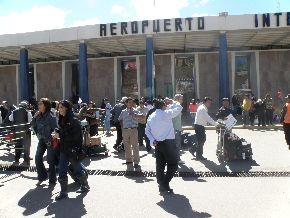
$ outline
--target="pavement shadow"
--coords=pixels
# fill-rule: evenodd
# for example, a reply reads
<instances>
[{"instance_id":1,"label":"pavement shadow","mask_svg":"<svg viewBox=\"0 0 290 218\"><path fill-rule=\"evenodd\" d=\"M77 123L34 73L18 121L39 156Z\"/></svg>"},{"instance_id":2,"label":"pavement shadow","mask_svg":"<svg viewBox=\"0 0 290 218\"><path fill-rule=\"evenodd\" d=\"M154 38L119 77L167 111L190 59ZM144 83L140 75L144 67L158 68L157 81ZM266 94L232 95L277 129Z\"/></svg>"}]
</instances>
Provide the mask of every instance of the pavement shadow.
<instances>
[{"instance_id":1,"label":"pavement shadow","mask_svg":"<svg viewBox=\"0 0 290 218\"><path fill-rule=\"evenodd\" d=\"M200 161L208 170L209 168L209 171L214 172L227 172L226 164L227 163L223 162L219 164L218 164L215 162L208 159Z\"/></svg>"},{"instance_id":2,"label":"pavement shadow","mask_svg":"<svg viewBox=\"0 0 290 218\"><path fill-rule=\"evenodd\" d=\"M254 160L234 160L236 161L228 162L227 164L229 168L231 171L232 172L249 172L252 168L254 166L261 166Z\"/></svg>"},{"instance_id":3,"label":"pavement shadow","mask_svg":"<svg viewBox=\"0 0 290 218\"><path fill-rule=\"evenodd\" d=\"M188 198L183 195L177 194L164 194L166 195L162 195L164 199L157 203L158 207L159 206L168 213L180 218L186 218L190 217L197 218L206 218L211 217L211 215L205 212L200 212L193 210Z\"/></svg>"},{"instance_id":4,"label":"pavement shadow","mask_svg":"<svg viewBox=\"0 0 290 218\"><path fill-rule=\"evenodd\" d=\"M69 198L58 201L55 201L50 204L49 205L47 208L47 212L45 215L45 216L49 216L54 215L52 216L56 218L71 217L81 217L86 215L87 213L83 200L87 194L88 193L84 193L79 195L75 198Z\"/></svg>"},{"instance_id":5,"label":"pavement shadow","mask_svg":"<svg viewBox=\"0 0 290 218\"><path fill-rule=\"evenodd\" d=\"M41 187L36 187L35 189L31 189L19 200L18 205L21 207L25 208L25 211L23 212L23 216L28 216L32 215L36 213L40 210L45 208L50 204L53 202L52 195L53 188L40 186Z\"/></svg>"},{"instance_id":6,"label":"pavement shadow","mask_svg":"<svg viewBox=\"0 0 290 218\"><path fill-rule=\"evenodd\" d=\"M182 172L189 173L195 173L194 169L191 167L189 167L182 163L183 164L179 164L179 167L178 172L184 173ZM207 181L198 177L190 176L181 176L181 178L185 181L190 181L203 182L207 182Z\"/></svg>"}]
</instances>

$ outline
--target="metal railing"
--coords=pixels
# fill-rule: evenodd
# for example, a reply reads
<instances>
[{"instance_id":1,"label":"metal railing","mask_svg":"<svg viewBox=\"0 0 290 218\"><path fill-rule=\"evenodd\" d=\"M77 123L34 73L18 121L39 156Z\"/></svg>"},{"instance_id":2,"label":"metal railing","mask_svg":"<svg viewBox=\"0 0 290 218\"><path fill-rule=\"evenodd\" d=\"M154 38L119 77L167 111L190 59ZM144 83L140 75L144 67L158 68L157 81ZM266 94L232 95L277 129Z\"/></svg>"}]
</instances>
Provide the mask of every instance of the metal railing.
<instances>
[{"instance_id":1,"label":"metal railing","mask_svg":"<svg viewBox=\"0 0 290 218\"><path fill-rule=\"evenodd\" d=\"M31 132L30 127L32 126L28 123L24 124L15 125L7 126L0 126L0 150L4 150L9 151L14 150L14 151L18 149L23 150L24 154L24 162L29 165L30 163L30 157L31 137ZM19 146L15 146L20 143L22 144Z\"/></svg>"}]
</instances>

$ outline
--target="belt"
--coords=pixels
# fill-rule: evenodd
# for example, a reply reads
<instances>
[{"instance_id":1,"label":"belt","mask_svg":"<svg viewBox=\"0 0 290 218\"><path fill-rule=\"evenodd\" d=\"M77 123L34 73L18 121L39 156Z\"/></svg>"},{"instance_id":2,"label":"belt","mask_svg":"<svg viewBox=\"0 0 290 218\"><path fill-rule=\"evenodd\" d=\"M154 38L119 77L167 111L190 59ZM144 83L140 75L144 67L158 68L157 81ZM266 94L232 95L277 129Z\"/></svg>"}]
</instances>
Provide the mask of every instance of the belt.
<instances>
[{"instance_id":1,"label":"belt","mask_svg":"<svg viewBox=\"0 0 290 218\"><path fill-rule=\"evenodd\" d=\"M123 128L126 129L136 129L138 127L131 127L129 128Z\"/></svg>"}]
</instances>

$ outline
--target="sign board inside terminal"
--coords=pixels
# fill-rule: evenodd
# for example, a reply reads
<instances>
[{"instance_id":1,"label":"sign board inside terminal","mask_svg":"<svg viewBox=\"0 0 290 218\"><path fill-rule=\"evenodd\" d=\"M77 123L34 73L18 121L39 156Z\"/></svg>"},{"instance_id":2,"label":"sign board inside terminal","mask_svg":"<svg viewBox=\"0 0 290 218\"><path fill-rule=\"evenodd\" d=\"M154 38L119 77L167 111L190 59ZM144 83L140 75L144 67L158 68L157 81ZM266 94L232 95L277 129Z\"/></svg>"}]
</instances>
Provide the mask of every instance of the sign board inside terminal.
<instances>
[{"instance_id":1,"label":"sign board inside terminal","mask_svg":"<svg viewBox=\"0 0 290 218\"><path fill-rule=\"evenodd\" d=\"M101 24L97 25L98 29L98 37L124 36L128 35L141 34L149 34L164 33L181 32L204 31L209 31L218 30L220 31L244 29L271 28L286 27L290 27L290 11L285 13L271 13L248 15L215 16L199 17L176 18L170 19L145 20L141 21L136 21L115 23Z\"/></svg>"}]
</instances>

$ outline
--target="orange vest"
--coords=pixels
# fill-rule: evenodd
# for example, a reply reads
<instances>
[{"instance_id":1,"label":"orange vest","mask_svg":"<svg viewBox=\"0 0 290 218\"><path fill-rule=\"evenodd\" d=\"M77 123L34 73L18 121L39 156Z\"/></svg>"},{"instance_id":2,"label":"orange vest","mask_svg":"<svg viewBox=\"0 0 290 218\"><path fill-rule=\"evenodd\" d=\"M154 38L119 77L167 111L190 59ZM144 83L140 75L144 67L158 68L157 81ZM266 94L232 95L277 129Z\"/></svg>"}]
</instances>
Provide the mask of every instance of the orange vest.
<instances>
[{"instance_id":1,"label":"orange vest","mask_svg":"<svg viewBox=\"0 0 290 218\"><path fill-rule=\"evenodd\" d=\"M290 124L290 103L286 103L286 107L287 109L286 113L284 117L284 123Z\"/></svg>"}]
</instances>

